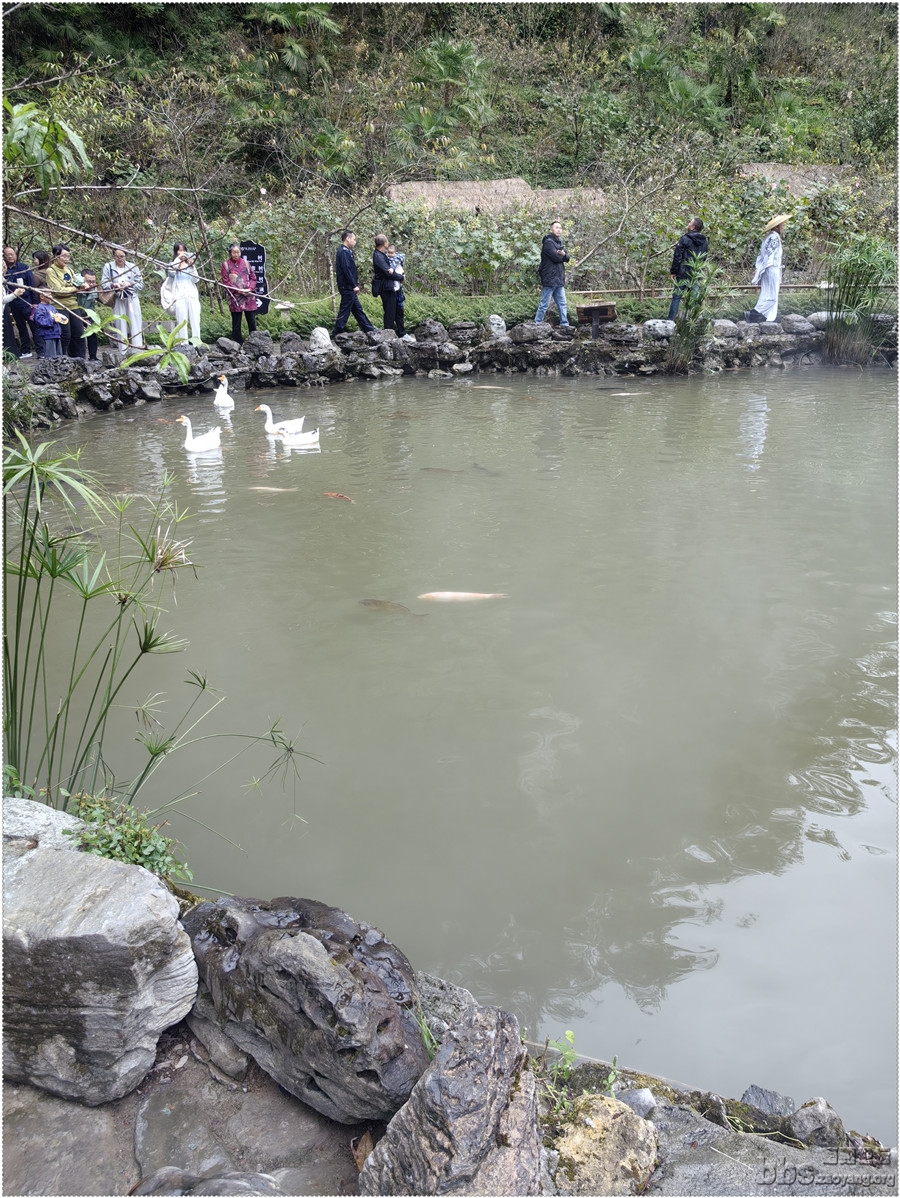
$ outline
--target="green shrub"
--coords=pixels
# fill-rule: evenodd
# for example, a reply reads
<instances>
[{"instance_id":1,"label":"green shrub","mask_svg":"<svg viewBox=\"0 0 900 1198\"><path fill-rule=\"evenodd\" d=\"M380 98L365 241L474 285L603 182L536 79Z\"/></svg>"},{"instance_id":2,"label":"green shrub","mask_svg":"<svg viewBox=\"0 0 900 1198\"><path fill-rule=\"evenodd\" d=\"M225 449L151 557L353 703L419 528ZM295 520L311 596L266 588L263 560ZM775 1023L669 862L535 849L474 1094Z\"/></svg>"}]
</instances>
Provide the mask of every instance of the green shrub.
<instances>
[{"instance_id":1,"label":"green shrub","mask_svg":"<svg viewBox=\"0 0 900 1198\"><path fill-rule=\"evenodd\" d=\"M127 863L142 866L162 879L179 878L190 882L194 876L186 864L175 856L174 847L178 842L161 834L164 823L154 825L149 822L147 813L103 795L78 794L70 797L67 811L86 822L87 827L79 830L64 829L64 834L73 837L81 849L92 854Z\"/></svg>"},{"instance_id":2,"label":"green shrub","mask_svg":"<svg viewBox=\"0 0 900 1198\"><path fill-rule=\"evenodd\" d=\"M405 308L405 325L410 330L422 320L429 317L438 321L446 327L455 322L470 321L480 325L485 324L487 317L493 314L501 316L509 326L535 317L540 291L536 287L532 293L506 294L480 297L447 294L438 296L432 296L417 294L407 297Z\"/></svg>"},{"instance_id":3,"label":"green shrub","mask_svg":"<svg viewBox=\"0 0 900 1198\"><path fill-rule=\"evenodd\" d=\"M827 293L827 309L830 318L825 331L825 353L831 361L864 364L872 360L885 340L886 328L873 318L881 309L882 285L892 281L896 287L897 253L895 248L879 238L861 234L852 234L834 253L829 276L830 287Z\"/></svg>"},{"instance_id":4,"label":"green shrub","mask_svg":"<svg viewBox=\"0 0 900 1198\"><path fill-rule=\"evenodd\" d=\"M675 335L670 340L667 356L668 369L679 372L686 370L709 332L711 320L707 305L709 288L718 274L718 268L706 258L692 252L688 257L688 281L683 293L675 324Z\"/></svg>"}]
</instances>

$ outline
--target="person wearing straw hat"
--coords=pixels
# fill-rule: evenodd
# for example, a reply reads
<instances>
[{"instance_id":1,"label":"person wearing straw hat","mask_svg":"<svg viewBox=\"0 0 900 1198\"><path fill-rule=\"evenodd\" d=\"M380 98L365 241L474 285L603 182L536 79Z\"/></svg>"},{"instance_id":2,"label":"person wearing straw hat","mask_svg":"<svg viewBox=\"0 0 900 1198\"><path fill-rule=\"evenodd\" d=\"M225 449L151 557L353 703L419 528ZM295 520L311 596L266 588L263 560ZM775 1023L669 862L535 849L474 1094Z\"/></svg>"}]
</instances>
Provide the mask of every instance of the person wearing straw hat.
<instances>
[{"instance_id":1,"label":"person wearing straw hat","mask_svg":"<svg viewBox=\"0 0 900 1198\"><path fill-rule=\"evenodd\" d=\"M782 246L781 235L789 215L781 214L774 217L765 225L765 235L756 262L752 284L760 284L760 295L754 308L746 314L746 319L751 322L773 322L777 319L779 294L782 272Z\"/></svg>"}]
</instances>

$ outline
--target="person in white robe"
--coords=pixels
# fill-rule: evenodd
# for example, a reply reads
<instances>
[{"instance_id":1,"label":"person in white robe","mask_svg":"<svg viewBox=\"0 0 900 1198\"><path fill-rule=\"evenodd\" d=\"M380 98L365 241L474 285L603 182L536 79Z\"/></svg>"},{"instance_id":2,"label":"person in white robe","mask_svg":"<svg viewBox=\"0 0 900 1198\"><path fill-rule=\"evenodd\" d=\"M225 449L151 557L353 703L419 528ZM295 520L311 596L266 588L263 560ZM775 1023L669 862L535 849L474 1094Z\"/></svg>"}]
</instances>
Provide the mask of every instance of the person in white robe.
<instances>
[{"instance_id":1,"label":"person in white robe","mask_svg":"<svg viewBox=\"0 0 900 1198\"><path fill-rule=\"evenodd\" d=\"M142 319L139 294L144 285L143 276L138 266L127 261L125 249L115 248L113 252L113 261L105 263L101 277L100 292L113 292L115 296L112 309L116 317L125 319L117 319L111 322L110 331L115 331L118 335L115 339L116 346L123 353L133 349L143 348Z\"/></svg>"},{"instance_id":2,"label":"person in white robe","mask_svg":"<svg viewBox=\"0 0 900 1198\"><path fill-rule=\"evenodd\" d=\"M198 273L194 264L194 257L182 243L176 243L173 250L174 259L167 267L167 278L163 286L161 298L165 309L172 314L176 326L184 324L179 334L179 343L187 342L189 334L192 342L201 343L200 326L201 307L197 285Z\"/></svg>"},{"instance_id":3,"label":"person in white robe","mask_svg":"<svg viewBox=\"0 0 900 1198\"><path fill-rule=\"evenodd\" d=\"M779 296L782 274L782 246L781 235L789 218L786 214L773 217L765 227L766 235L762 243L755 265L755 273L751 283L760 285L760 294L752 314L748 314L749 319L756 322L773 322L777 319Z\"/></svg>"}]
</instances>

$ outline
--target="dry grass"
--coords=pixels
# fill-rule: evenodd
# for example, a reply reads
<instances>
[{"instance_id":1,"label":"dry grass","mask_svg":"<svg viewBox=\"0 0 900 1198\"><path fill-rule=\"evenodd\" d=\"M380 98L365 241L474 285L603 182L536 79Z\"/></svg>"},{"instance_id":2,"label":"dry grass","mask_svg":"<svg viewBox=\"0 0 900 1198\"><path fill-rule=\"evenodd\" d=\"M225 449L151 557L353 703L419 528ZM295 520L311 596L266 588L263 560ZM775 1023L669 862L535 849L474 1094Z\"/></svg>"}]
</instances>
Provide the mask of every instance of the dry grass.
<instances>
[{"instance_id":1,"label":"dry grass","mask_svg":"<svg viewBox=\"0 0 900 1198\"><path fill-rule=\"evenodd\" d=\"M850 166L809 164L795 166L779 163L747 163L738 168L741 175L762 177L772 184L781 183L791 195L797 198L812 196L820 187L843 181L852 176L853 172Z\"/></svg>"},{"instance_id":2,"label":"dry grass","mask_svg":"<svg viewBox=\"0 0 900 1198\"><path fill-rule=\"evenodd\" d=\"M426 181L396 184L385 189L388 200L409 204L422 202L428 207L449 206L485 213L499 213L511 208L526 207L549 216L587 206L605 207L605 194L599 189L533 189L523 178L512 178L500 180L448 182Z\"/></svg>"}]
</instances>

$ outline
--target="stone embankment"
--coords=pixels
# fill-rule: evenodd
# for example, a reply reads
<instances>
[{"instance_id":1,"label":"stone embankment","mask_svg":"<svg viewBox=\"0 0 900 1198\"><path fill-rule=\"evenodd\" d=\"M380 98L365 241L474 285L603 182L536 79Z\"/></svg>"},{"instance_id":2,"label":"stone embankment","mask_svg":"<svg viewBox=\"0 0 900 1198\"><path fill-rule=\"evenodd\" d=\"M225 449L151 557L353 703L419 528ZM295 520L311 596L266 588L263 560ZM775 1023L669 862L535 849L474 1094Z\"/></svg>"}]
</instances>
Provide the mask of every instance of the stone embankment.
<instances>
[{"instance_id":1,"label":"stone embankment","mask_svg":"<svg viewBox=\"0 0 900 1198\"><path fill-rule=\"evenodd\" d=\"M587 328L561 329L528 321L507 330L502 318L493 316L484 328L467 321L445 326L429 318L401 339L391 330L339 334L333 343L326 329L314 329L308 339L285 331L276 345L268 331L257 330L240 345L223 336L212 346L183 347L190 364L188 382L182 383L172 366L160 371L148 364L122 369L120 355L113 349L102 349L97 362L62 358L16 363L7 370L6 382L16 393L24 388L35 426L43 428L93 410L116 410L181 394L215 391L219 374L228 376L231 391L247 388L320 386L339 382L404 376L452 377L475 372L576 376L580 374L631 376L648 376L668 371L675 322L654 319L637 326L619 322L602 326L600 336L593 341ZM689 368L696 373L752 367L783 367L820 364L826 315L818 312L808 318L790 314L769 325L716 319ZM887 362L896 360L896 317L884 316L889 329L884 355Z\"/></svg>"},{"instance_id":2,"label":"stone embankment","mask_svg":"<svg viewBox=\"0 0 900 1198\"><path fill-rule=\"evenodd\" d=\"M367 1195L740 1194L896 1194L896 1154L844 1127L837 1113L819 1096L798 1107L787 1097L752 1086L739 1102L594 1063L557 1069L530 1056L513 1014L478 1004L469 992L414 970L404 954L378 930L320 902L290 897L265 900L231 897L183 905L147 870L81 853L71 836L81 822L29 800L4 801L4 1193L8 1195L234 1195L363 1194Z\"/></svg>"}]
</instances>

